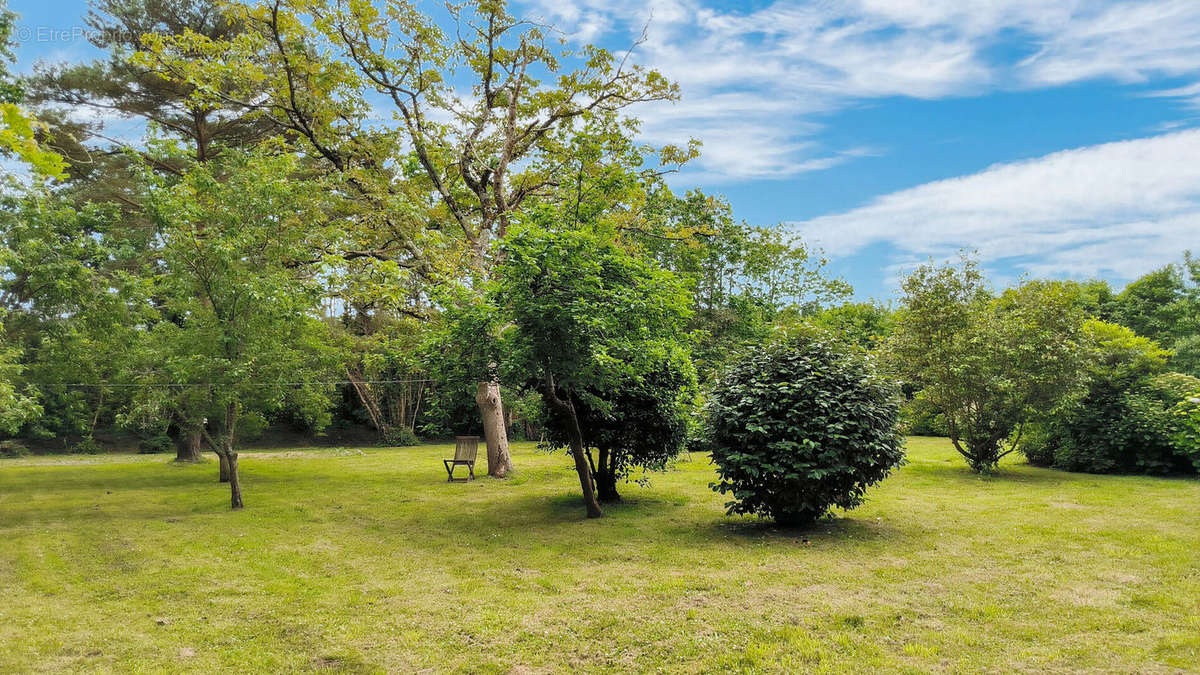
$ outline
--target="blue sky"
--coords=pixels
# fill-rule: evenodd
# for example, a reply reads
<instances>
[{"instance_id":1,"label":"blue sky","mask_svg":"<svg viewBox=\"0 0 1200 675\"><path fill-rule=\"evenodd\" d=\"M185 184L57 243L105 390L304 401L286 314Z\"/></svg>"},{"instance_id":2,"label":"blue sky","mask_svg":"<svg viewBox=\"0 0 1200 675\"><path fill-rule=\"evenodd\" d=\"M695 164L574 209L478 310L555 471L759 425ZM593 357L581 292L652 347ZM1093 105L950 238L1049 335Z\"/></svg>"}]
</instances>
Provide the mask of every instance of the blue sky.
<instances>
[{"instance_id":1,"label":"blue sky","mask_svg":"<svg viewBox=\"0 0 1200 675\"><path fill-rule=\"evenodd\" d=\"M573 41L623 48L647 30L635 58L681 83L683 101L640 109L646 141L665 143L696 137L705 142L702 160L672 180L677 187L697 186L729 196L737 216L756 223L785 223L828 252L832 270L854 283L860 297L892 298L898 277L915 263L952 257L961 249L976 249L997 283L1010 283L1022 274L1059 278L1105 277L1117 285L1200 247L1200 4L1194 0L1087 1L1081 0L842 0L751 2L687 0L530 0L517 10L555 24ZM79 32L83 0L9 1L22 14L20 62L85 58L91 51Z\"/></svg>"}]
</instances>

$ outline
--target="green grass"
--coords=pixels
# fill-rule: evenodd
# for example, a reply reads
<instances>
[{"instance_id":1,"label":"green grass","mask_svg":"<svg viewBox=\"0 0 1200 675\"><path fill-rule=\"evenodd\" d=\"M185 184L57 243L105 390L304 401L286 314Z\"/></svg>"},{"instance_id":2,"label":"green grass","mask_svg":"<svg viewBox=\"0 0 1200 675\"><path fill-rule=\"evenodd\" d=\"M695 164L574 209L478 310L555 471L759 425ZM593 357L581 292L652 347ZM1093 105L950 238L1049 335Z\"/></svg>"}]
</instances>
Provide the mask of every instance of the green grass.
<instances>
[{"instance_id":1,"label":"green grass","mask_svg":"<svg viewBox=\"0 0 1200 675\"><path fill-rule=\"evenodd\" d=\"M586 522L568 458L515 446L516 478L447 485L440 460L448 445L386 450L246 453L241 460L247 509L230 513L226 487L215 482L216 463L176 467L162 455L0 460L0 671L287 671L291 670L560 672L695 671L1181 671L1200 666L1200 481L1070 474L1011 464L989 479L972 475L943 439L913 438L909 464L871 492L867 505L803 532L782 531L749 518L729 518L707 484L715 477L706 457L694 455L644 488L625 486L626 504L608 508L608 518Z\"/></svg>"}]
</instances>

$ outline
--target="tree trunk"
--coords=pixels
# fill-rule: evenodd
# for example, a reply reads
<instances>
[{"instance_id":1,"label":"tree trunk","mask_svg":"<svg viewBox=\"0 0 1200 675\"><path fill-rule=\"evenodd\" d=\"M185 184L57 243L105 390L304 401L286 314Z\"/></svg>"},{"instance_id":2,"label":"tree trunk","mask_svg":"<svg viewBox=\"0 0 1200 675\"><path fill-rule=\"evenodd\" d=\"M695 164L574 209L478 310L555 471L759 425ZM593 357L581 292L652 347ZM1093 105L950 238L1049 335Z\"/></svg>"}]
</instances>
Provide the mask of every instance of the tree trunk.
<instances>
[{"instance_id":1,"label":"tree trunk","mask_svg":"<svg viewBox=\"0 0 1200 675\"><path fill-rule=\"evenodd\" d=\"M231 481L230 474L229 460L225 454L218 453L220 466L219 473L219 482L223 483Z\"/></svg>"},{"instance_id":2,"label":"tree trunk","mask_svg":"<svg viewBox=\"0 0 1200 675\"><path fill-rule=\"evenodd\" d=\"M231 508L235 510L244 508L238 470L238 453L230 451L226 462L228 466L229 480L231 492Z\"/></svg>"},{"instance_id":3,"label":"tree trunk","mask_svg":"<svg viewBox=\"0 0 1200 675\"><path fill-rule=\"evenodd\" d=\"M572 402L562 400L557 394L553 377L548 375L540 390L545 404L561 413L570 421L568 432L570 449L580 481L588 519L603 517L603 512L596 498L592 476L576 411Z\"/></svg>"},{"instance_id":4,"label":"tree trunk","mask_svg":"<svg viewBox=\"0 0 1200 675\"><path fill-rule=\"evenodd\" d=\"M621 499L616 486L617 482L615 473L613 469L611 455L608 451L601 449L599 453L597 469L595 473L595 479L599 501L603 503L619 503Z\"/></svg>"},{"instance_id":5,"label":"tree trunk","mask_svg":"<svg viewBox=\"0 0 1200 675\"><path fill-rule=\"evenodd\" d=\"M175 461L180 462L197 462L201 460L202 455L201 451L202 437L202 432L197 426L187 429L183 443L177 444L177 456Z\"/></svg>"},{"instance_id":6,"label":"tree trunk","mask_svg":"<svg viewBox=\"0 0 1200 675\"><path fill-rule=\"evenodd\" d=\"M586 512L588 518L598 518L603 516L603 512L597 500L593 487L593 480L583 445L583 441L573 409L570 414L573 422L570 434L570 445L576 468L579 477L584 498Z\"/></svg>"},{"instance_id":7,"label":"tree trunk","mask_svg":"<svg viewBox=\"0 0 1200 675\"><path fill-rule=\"evenodd\" d=\"M498 478L504 477L513 470L508 441L499 386L497 382L478 382L476 401L480 409L487 448L488 475Z\"/></svg>"}]
</instances>

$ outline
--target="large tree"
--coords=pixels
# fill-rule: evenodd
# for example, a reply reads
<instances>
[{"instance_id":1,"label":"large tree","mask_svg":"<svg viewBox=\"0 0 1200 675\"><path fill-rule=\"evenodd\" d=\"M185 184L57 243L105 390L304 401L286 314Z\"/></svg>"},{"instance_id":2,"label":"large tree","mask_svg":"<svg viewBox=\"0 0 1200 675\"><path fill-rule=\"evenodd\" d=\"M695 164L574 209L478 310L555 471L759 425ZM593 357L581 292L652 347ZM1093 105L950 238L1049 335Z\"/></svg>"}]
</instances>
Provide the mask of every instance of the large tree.
<instances>
[{"instance_id":1,"label":"large tree","mask_svg":"<svg viewBox=\"0 0 1200 675\"><path fill-rule=\"evenodd\" d=\"M41 114L52 123L48 143L71 160L70 177L80 200L118 202L138 210L137 180L131 171L131 152L158 170L180 175L190 162L206 162L230 148L247 147L277 130L268 120L249 116L244 106L197 97L194 85L165 77L163 72L131 58L141 49L144 35L191 33L215 40L234 39L241 31L239 24L223 11L221 0L95 0L84 19L89 41L105 55L88 63L38 64L28 84L30 101L40 106ZM103 120L120 118L152 126L157 133L180 142L183 152L173 157L146 152L140 134L133 137Z\"/></svg>"},{"instance_id":2,"label":"large tree","mask_svg":"<svg viewBox=\"0 0 1200 675\"><path fill-rule=\"evenodd\" d=\"M660 74L631 64L625 56L589 45L575 54L563 48L543 26L512 16L503 2L485 0L449 6L450 32L408 2L267 0L232 7L233 19L246 27L247 35L235 40L216 40L193 34L155 37L143 61L168 69L178 81L194 83L203 95L250 108L302 139L327 170L345 174L362 205L367 226L377 232L363 254L387 258L435 282L449 275L487 279L494 271L491 240L504 237L522 204L556 186L572 156L563 151L576 128L593 116L611 114L636 103L676 98L678 89ZM498 383L482 381L477 396L488 442L489 472L500 477L511 469ZM393 112L393 124L372 125L369 118L380 95ZM435 255L449 240L453 253Z\"/></svg>"}]
</instances>

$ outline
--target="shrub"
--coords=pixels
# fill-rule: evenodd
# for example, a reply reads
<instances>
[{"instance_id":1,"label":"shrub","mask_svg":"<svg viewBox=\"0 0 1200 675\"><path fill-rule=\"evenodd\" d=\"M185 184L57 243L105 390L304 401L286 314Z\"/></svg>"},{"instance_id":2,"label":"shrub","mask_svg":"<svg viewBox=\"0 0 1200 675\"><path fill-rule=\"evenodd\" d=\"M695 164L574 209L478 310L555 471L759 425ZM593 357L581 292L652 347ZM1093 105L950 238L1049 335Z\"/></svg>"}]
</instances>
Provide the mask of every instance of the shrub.
<instances>
[{"instance_id":1,"label":"shrub","mask_svg":"<svg viewBox=\"0 0 1200 675\"><path fill-rule=\"evenodd\" d=\"M1173 412L1179 427L1174 438L1176 446L1191 462L1194 471L1200 473L1200 387L1177 404Z\"/></svg>"},{"instance_id":2,"label":"shrub","mask_svg":"<svg viewBox=\"0 0 1200 675\"><path fill-rule=\"evenodd\" d=\"M838 345L833 339L819 332L792 336L744 356L718 380L706 406L705 440L721 479L711 487L734 498L726 504L728 512L769 516L782 525L803 525L825 515L833 505L848 510L862 503L866 488L882 480L903 461L902 437L897 429L898 407L896 390L874 374L867 357Z\"/></svg>"},{"instance_id":3,"label":"shrub","mask_svg":"<svg viewBox=\"0 0 1200 675\"><path fill-rule=\"evenodd\" d=\"M414 446L420 444L420 439L409 429L405 427L393 426L395 427L389 427L382 433L381 444L386 447L395 447Z\"/></svg>"},{"instance_id":4,"label":"shrub","mask_svg":"<svg viewBox=\"0 0 1200 675\"><path fill-rule=\"evenodd\" d=\"M4 440L0 442L0 457L9 458L16 458L28 456L30 453L29 449L22 442L15 440Z\"/></svg>"},{"instance_id":5,"label":"shrub","mask_svg":"<svg viewBox=\"0 0 1200 675\"><path fill-rule=\"evenodd\" d=\"M1084 327L1091 341L1088 389L1081 397L1067 401L1030 435L1023 451L1031 463L1072 471L1096 473L1130 473L1161 474L1197 471L1196 458L1200 458L1200 451L1187 438L1185 416L1178 412L1192 391L1200 387L1200 379L1178 373L1161 373L1168 353L1153 342L1122 326L1091 320Z\"/></svg>"},{"instance_id":6,"label":"shrub","mask_svg":"<svg viewBox=\"0 0 1200 675\"><path fill-rule=\"evenodd\" d=\"M75 454L99 454L103 452L102 448L98 444L91 436L82 438L82 439L70 448L70 453Z\"/></svg>"},{"instance_id":7,"label":"shrub","mask_svg":"<svg viewBox=\"0 0 1200 675\"><path fill-rule=\"evenodd\" d=\"M157 454L170 452L174 450L174 444L170 437L163 433L139 440L138 448L140 454Z\"/></svg>"}]
</instances>

